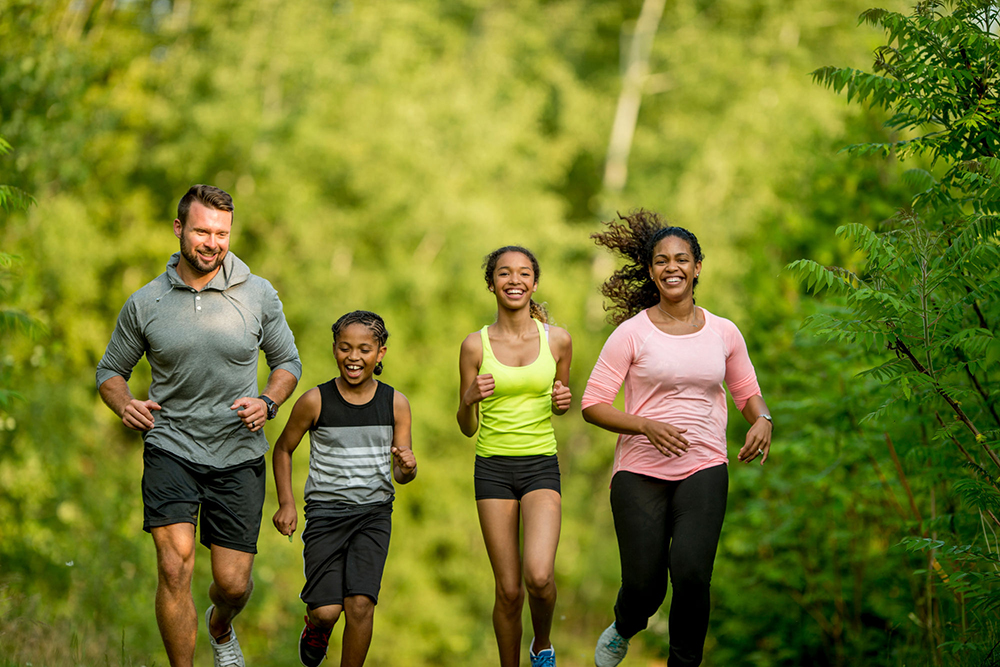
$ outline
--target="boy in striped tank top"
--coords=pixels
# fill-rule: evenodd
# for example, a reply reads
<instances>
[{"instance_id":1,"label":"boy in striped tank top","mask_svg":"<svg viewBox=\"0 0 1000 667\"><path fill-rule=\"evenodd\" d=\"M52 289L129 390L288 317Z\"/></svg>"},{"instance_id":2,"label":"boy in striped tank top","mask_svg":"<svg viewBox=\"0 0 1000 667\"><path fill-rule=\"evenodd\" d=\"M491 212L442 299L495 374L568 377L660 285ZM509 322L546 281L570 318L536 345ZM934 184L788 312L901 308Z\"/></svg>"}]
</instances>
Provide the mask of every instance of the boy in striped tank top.
<instances>
[{"instance_id":1,"label":"boy in striped tank top","mask_svg":"<svg viewBox=\"0 0 1000 667\"><path fill-rule=\"evenodd\" d=\"M381 373L388 334L381 316L368 311L354 311L343 316L333 325L334 351L340 376L314 388L299 398L273 451L273 468L280 507L272 519L277 531L290 537L298 524L291 479L291 456L306 432L310 433L310 466L304 494L306 526L303 536L306 583L300 596L308 608L299 642L299 659L305 667L317 667L325 657L331 631L343 611L346 618L340 667L360 667L364 663L372 637L373 619L389 544L395 481L404 485L416 477L417 466L411 446L411 413L406 396L372 377Z\"/></svg>"}]
</instances>

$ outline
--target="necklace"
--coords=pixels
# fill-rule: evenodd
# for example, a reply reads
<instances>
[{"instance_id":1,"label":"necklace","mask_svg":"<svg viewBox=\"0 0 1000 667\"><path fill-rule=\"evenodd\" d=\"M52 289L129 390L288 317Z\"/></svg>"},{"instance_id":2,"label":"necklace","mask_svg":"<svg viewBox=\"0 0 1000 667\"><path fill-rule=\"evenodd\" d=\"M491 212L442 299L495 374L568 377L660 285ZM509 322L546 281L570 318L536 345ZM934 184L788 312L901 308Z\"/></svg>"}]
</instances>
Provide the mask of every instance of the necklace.
<instances>
[{"instance_id":1,"label":"necklace","mask_svg":"<svg viewBox=\"0 0 1000 667\"><path fill-rule=\"evenodd\" d=\"M677 321L693 328L697 328L699 324L695 323L693 324L686 321L680 319L674 316L670 313L662 308L658 302L656 305L660 312ZM694 310L694 318L697 322L697 314Z\"/></svg>"}]
</instances>

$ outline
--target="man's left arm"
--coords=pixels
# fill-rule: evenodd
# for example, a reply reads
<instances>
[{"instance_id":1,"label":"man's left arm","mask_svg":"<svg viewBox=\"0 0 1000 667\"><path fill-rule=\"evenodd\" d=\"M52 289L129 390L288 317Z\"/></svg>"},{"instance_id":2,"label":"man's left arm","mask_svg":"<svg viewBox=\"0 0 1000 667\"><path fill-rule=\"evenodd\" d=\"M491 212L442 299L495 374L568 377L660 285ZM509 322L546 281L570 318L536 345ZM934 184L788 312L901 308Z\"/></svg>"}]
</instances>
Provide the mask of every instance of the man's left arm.
<instances>
[{"instance_id":1,"label":"man's left arm","mask_svg":"<svg viewBox=\"0 0 1000 667\"><path fill-rule=\"evenodd\" d=\"M271 372L264 390L260 397L242 397L236 400L230 409L238 409L237 414L251 432L256 432L262 428L267 420L270 406L262 397L266 395L275 405L275 412L291 395L297 385L298 379L294 374L281 368L277 368Z\"/></svg>"},{"instance_id":2,"label":"man's left arm","mask_svg":"<svg viewBox=\"0 0 1000 667\"><path fill-rule=\"evenodd\" d=\"M271 372L261 396L265 396L275 404L275 409L280 406L291 396L301 375L301 364L292 333L285 319L281 303L276 291L267 283L267 293L263 298L262 316L261 320L263 329L260 348L264 353ZM270 406L262 397L243 397L236 400L231 408L241 410L237 413L250 431L255 432L263 427L267 419Z\"/></svg>"}]
</instances>

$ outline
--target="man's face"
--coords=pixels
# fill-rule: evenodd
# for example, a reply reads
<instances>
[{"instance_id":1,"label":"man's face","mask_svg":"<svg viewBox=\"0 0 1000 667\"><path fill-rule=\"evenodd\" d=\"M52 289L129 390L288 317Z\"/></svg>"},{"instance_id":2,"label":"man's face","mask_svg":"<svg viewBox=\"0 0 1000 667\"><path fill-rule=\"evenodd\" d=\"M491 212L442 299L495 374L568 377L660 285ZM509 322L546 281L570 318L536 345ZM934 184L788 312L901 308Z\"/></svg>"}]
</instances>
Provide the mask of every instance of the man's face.
<instances>
[{"instance_id":1,"label":"man's face","mask_svg":"<svg viewBox=\"0 0 1000 667\"><path fill-rule=\"evenodd\" d=\"M195 200L189 210L186 223L182 226L179 220L174 221L174 233L180 240L180 249L182 258L193 271L203 275L215 272L220 266L229 248L230 234L232 222L232 213L207 207Z\"/></svg>"}]
</instances>

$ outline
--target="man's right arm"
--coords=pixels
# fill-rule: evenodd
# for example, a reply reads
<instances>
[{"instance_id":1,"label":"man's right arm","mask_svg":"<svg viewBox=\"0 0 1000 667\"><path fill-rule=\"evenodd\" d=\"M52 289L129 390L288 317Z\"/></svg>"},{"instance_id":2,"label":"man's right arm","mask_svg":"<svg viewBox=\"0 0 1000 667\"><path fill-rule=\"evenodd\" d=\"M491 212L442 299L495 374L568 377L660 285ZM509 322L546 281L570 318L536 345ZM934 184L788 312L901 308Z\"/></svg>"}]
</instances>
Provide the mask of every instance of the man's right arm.
<instances>
[{"instance_id":1,"label":"man's right arm","mask_svg":"<svg viewBox=\"0 0 1000 667\"><path fill-rule=\"evenodd\" d=\"M152 410L159 410L160 406L153 400L140 401L134 398L130 391L127 382L132 370L144 353L146 346L137 320L135 302L130 298L120 312L111 340L97 368L98 389L103 401L122 421L127 427L141 431L149 431L153 426L154 421Z\"/></svg>"},{"instance_id":2,"label":"man's right arm","mask_svg":"<svg viewBox=\"0 0 1000 667\"><path fill-rule=\"evenodd\" d=\"M153 428L154 422L153 410L160 410L162 406L151 400L141 401L133 397L125 379L120 376L114 375L100 385L99 392L104 403L121 418L124 425L132 429L140 431L147 431Z\"/></svg>"}]
</instances>

